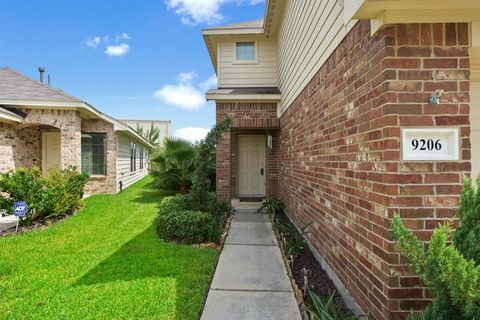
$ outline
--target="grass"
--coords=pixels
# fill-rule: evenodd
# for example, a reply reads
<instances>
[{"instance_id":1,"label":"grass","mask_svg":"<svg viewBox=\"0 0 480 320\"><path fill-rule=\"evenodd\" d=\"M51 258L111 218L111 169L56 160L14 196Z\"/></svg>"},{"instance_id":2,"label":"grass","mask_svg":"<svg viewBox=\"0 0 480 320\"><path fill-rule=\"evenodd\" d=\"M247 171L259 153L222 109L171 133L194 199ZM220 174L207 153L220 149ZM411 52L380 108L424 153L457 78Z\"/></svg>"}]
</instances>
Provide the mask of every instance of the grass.
<instances>
[{"instance_id":1,"label":"grass","mask_svg":"<svg viewBox=\"0 0 480 320\"><path fill-rule=\"evenodd\" d=\"M118 195L103 195L93 196L85 200L85 207L76 215L46 229L14 236L0 238L0 319L198 319L201 311L218 255L216 251L169 244L160 241L155 231L156 205L167 192L156 191L149 188L152 178L146 177Z\"/></svg>"}]
</instances>

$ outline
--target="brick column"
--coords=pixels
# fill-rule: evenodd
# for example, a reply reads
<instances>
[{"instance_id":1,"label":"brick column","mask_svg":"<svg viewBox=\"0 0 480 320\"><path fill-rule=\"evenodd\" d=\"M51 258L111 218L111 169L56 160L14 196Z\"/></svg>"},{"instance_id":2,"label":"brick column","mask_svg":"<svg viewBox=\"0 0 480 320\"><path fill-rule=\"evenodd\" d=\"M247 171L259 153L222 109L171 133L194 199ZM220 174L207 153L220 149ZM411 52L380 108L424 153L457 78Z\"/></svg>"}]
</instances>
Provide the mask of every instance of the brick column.
<instances>
[{"instance_id":1,"label":"brick column","mask_svg":"<svg viewBox=\"0 0 480 320\"><path fill-rule=\"evenodd\" d=\"M230 148L231 134L230 130L223 134L220 140L217 145L216 154L216 192L218 200L230 202L231 197L231 169Z\"/></svg>"}]
</instances>

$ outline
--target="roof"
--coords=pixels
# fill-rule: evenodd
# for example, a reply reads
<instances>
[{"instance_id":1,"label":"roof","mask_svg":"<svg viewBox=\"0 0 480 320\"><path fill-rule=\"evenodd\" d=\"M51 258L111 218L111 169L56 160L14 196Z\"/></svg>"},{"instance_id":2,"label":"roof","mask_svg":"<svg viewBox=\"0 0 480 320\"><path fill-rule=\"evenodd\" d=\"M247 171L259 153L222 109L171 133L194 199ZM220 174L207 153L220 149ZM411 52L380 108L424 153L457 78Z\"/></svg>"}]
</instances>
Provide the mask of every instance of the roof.
<instances>
[{"instance_id":1,"label":"roof","mask_svg":"<svg viewBox=\"0 0 480 320\"><path fill-rule=\"evenodd\" d=\"M209 90L206 94L208 100L242 101L260 100L265 101L279 101L281 97L281 91L276 87L246 87L242 88L221 88Z\"/></svg>"},{"instance_id":2,"label":"roof","mask_svg":"<svg viewBox=\"0 0 480 320\"><path fill-rule=\"evenodd\" d=\"M230 35L230 32L236 30L259 30L263 32L264 19L259 19L255 20L226 25L207 28L202 30L204 34L206 34L211 33L209 32L214 33L214 31L228 31Z\"/></svg>"},{"instance_id":3,"label":"roof","mask_svg":"<svg viewBox=\"0 0 480 320\"><path fill-rule=\"evenodd\" d=\"M9 68L3 67L5 68L0 68L0 99L19 100L59 101L72 102L80 102L81 100L70 95L60 90L40 82L32 79Z\"/></svg>"},{"instance_id":4,"label":"roof","mask_svg":"<svg viewBox=\"0 0 480 320\"><path fill-rule=\"evenodd\" d=\"M35 107L46 108L50 107L61 108L75 109L95 118L99 118L114 125L114 130L127 132L131 136L148 146L154 147L133 129L126 124L108 115L101 112L91 105L84 101L68 94L61 90L32 79L16 71L9 68L3 67L0 71L0 120L10 122L23 122L23 116L15 111L15 107Z\"/></svg>"}]
</instances>

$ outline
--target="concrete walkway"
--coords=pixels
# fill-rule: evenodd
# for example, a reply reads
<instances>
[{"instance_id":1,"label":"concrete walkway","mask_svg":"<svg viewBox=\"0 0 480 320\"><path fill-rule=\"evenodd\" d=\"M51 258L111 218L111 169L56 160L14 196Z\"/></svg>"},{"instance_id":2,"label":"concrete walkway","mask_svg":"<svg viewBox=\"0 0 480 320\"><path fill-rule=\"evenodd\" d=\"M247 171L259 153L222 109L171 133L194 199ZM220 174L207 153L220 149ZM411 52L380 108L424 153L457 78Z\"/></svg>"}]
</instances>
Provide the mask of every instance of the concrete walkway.
<instances>
[{"instance_id":1,"label":"concrete walkway","mask_svg":"<svg viewBox=\"0 0 480 320\"><path fill-rule=\"evenodd\" d=\"M8 229L16 225L18 219L16 216L12 215L7 216L3 217L2 218L0 214L0 232Z\"/></svg>"},{"instance_id":2,"label":"concrete walkway","mask_svg":"<svg viewBox=\"0 0 480 320\"><path fill-rule=\"evenodd\" d=\"M265 216L254 211L237 211L234 216L211 286L201 320L301 320L300 312L293 292L271 224Z\"/></svg>"}]
</instances>

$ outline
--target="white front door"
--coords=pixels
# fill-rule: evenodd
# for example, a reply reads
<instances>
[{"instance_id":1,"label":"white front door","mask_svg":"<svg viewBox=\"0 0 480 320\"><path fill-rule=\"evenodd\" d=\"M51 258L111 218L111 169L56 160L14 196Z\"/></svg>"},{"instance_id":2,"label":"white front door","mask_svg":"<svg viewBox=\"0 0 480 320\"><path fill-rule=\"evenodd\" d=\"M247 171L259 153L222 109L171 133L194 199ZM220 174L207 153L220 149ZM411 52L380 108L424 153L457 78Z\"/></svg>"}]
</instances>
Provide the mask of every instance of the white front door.
<instances>
[{"instance_id":1,"label":"white front door","mask_svg":"<svg viewBox=\"0 0 480 320\"><path fill-rule=\"evenodd\" d=\"M261 135L238 136L238 196L257 196L261 197L265 196L265 178L266 174L265 169L266 145L265 136Z\"/></svg>"},{"instance_id":2,"label":"white front door","mask_svg":"<svg viewBox=\"0 0 480 320\"><path fill-rule=\"evenodd\" d=\"M51 168L60 168L61 160L61 141L60 132L42 132L42 170L45 171Z\"/></svg>"}]
</instances>

